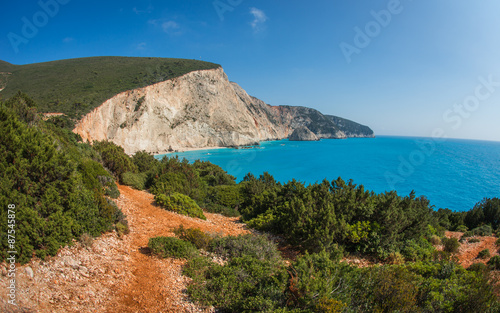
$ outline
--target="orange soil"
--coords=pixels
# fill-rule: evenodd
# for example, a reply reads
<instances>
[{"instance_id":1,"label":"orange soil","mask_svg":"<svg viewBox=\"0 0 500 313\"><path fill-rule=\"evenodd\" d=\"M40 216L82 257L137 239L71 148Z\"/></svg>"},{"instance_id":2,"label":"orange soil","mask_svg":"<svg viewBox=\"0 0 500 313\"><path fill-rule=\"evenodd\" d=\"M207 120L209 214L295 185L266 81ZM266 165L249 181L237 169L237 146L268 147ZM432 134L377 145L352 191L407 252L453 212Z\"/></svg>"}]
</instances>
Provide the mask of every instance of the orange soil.
<instances>
[{"instance_id":1,"label":"orange soil","mask_svg":"<svg viewBox=\"0 0 500 313\"><path fill-rule=\"evenodd\" d=\"M460 264L465 268L469 267L473 263L485 263L490 259L478 259L477 257L479 252L485 249L489 249L491 256L494 256L500 254L498 253L499 247L495 243L498 238L490 236L475 236L474 238L480 239L481 241L477 243L471 243L465 242L460 245L459 251L456 255ZM452 238L460 239L463 233L459 232L446 232L445 234L448 238Z\"/></svg>"},{"instance_id":2,"label":"orange soil","mask_svg":"<svg viewBox=\"0 0 500 313\"><path fill-rule=\"evenodd\" d=\"M169 264L164 264L171 262L178 270L183 262L178 260L161 260L147 255L147 246L149 238L159 236L173 236L172 230L182 224L185 228L197 227L204 231L219 233L226 235L236 235L248 232L243 224L237 222L238 218L227 218L217 214L205 213L207 221L188 217L164 210L154 205L153 195L142 191L138 191L126 186L118 185L120 193L130 202L130 206L124 210L128 216L131 231L128 236L132 236L130 260L127 268L133 275L133 279L123 283L122 288L114 299L110 299L106 312L178 312L186 310L172 305L176 302L169 299L173 298L179 298L179 290L172 288L178 278L167 276Z\"/></svg>"}]
</instances>

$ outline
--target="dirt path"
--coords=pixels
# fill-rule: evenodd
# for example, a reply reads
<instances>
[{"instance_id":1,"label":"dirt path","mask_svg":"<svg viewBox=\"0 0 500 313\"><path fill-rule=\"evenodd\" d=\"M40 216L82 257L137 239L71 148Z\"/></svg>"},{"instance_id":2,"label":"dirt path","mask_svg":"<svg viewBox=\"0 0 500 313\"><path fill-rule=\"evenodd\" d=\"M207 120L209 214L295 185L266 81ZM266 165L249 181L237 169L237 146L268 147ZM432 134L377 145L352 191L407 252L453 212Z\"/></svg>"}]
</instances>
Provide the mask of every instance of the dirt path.
<instances>
[{"instance_id":1,"label":"dirt path","mask_svg":"<svg viewBox=\"0 0 500 313\"><path fill-rule=\"evenodd\" d=\"M498 238L490 236L475 236L474 238L480 239L480 242L474 243L470 243L466 242L462 243L457 254L459 262L464 268L468 268L471 264L476 263L485 263L490 259L478 259L477 256L479 252L485 249L489 249L491 256L492 257L499 254L498 251L500 247L497 247L495 243ZM449 238L453 238L460 239L463 233L459 232L446 232L446 236Z\"/></svg>"},{"instance_id":2,"label":"dirt path","mask_svg":"<svg viewBox=\"0 0 500 313\"><path fill-rule=\"evenodd\" d=\"M196 227L208 232L215 232L227 235L235 235L247 232L243 224L237 222L237 218L228 218L215 214L204 213L207 217L206 221L188 217L170 212L153 205L154 200L153 195L124 186L119 186L120 192L126 200L118 204L130 219L130 236L132 240L130 247L130 261L126 269L133 274L132 280L124 283L119 293L110 302L106 312L189 312L198 311L194 306L190 306L184 297L183 290L185 288L186 278L181 276L181 268L183 261L170 259L161 260L147 254L147 246L149 238L159 236L173 236L172 230L182 224L185 228Z\"/></svg>"},{"instance_id":3,"label":"dirt path","mask_svg":"<svg viewBox=\"0 0 500 313\"><path fill-rule=\"evenodd\" d=\"M182 275L183 260L175 259L162 259L149 255L146 248L150 237L161 236L173 236L172 230L182 224L186 228L197 227L207 232L219 233L225 235L236 235L249 232L245 225L238 222L238 218L229 218L216 214L205 213L207 221L188 217L164 210L153 205L154 199L151 194L124 186L118 186L121 195L116 201L121 210L127 215L130 229L129 234L119 238L115 232L105 234L95 239L91 247L83 247L77 242L72 246L61 249L57 256L49 258L44 261L35 259L23 266L18 265L17 286L18 303L21 307L30 308L32 312L62 313L71 312L79 313L94 312L112 313L119 312L210 312L210 309L201 308L189 301L185 292L189 279ZM5 311L6 298L4 292L0 296L0 311ZM2 273L0 277L0 285L5 285L8 277ZM6 269L2 264L1 273Z\"/></svg>"}]
</instances>

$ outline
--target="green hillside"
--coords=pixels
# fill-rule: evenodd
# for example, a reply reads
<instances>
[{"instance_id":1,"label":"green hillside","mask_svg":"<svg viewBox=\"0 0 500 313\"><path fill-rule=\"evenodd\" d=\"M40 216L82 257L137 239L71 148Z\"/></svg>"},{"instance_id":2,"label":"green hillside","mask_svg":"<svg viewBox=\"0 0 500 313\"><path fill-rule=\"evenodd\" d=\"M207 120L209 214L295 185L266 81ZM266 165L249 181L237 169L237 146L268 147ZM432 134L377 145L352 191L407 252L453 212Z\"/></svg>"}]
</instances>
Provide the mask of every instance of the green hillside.
<instances>
[{"instance_id":1,"label":"green hillside","mask_svg":"<svg viewBox=\"0 0 500 313\"><path fill-rule=\"evenodd\" d=\"M23 65L14 65L0 60L0 73L8 72L12 74L3 74L2 81L8 80L5 88L0 94L3 99L7 99L20 90L32 97L38 104L40 112L61 112L76 118L82 116L101 104L106 100L121 92L146 86L180 76L192 71L217 68L221 65L195 60L164 58L112 57L89 57Z\"/></svg>"}]
</instances>

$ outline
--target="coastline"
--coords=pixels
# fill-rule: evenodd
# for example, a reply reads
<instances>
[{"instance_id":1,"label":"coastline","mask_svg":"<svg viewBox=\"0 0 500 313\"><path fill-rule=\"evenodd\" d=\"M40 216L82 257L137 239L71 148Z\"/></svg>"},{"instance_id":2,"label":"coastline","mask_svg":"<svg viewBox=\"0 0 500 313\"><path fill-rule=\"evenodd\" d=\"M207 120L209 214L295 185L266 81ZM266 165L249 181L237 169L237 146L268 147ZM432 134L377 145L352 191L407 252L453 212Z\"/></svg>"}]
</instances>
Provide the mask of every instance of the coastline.
<instances>
[{"instance_id":1,"label":"coastline","mask_svg":"<svg viewBox=\"0 0 500 313\"><path fill-rule=\"evenodd\" d=\"M154 156L163 155L167 155L176 153L180 153L194 151L209 150L226 149L230 147L223 147L217 146L215 147L198 147L200 148L189 147L179 148L173 151L165 151L159 152L154 154Z\"/></svg>"}]
</instances>

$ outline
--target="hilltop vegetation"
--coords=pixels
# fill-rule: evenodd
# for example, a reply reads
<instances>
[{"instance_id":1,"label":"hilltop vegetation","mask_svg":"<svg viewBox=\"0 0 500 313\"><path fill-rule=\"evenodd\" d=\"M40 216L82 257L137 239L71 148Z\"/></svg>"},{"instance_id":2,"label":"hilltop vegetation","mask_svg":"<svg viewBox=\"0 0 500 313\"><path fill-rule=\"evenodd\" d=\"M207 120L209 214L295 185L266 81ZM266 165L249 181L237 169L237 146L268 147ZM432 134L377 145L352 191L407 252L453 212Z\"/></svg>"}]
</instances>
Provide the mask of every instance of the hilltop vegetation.
<instances>
[{"instance_id":1,"label":"hilltop vegetation","mask_svg":"<svg viewBox=\"0 0 500 313\"><path fill-rule=\"evenodd\" d=\"M11 97L20 90L28 95L38 103L38 112L60 112L74 118L78 118L100 105L106 100L121 92L143 87L183 75L192 71L217 68L221 65L195 60L163 58L113 57L89 57L23 65L13 65L4 61L0 61L0 72L10 72L6 88L0 94L4 99Z\"/></svg>"}]
</instances>

